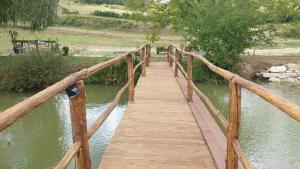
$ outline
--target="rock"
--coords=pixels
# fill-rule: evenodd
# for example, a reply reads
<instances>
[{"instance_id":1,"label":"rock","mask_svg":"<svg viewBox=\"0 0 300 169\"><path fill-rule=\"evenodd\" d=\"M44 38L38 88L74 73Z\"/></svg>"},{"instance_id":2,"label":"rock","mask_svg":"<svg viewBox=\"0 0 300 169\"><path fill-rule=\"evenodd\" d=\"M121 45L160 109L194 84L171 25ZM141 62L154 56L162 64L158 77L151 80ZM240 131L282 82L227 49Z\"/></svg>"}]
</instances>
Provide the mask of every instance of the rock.
<instances>
[{"instance_id":1,"label":"rock","mask_svg":"<svg viewBox=\"0 0 300 169\"><path fill-rule=\"evenodd\" d=\"M299 75L296 73L284 73L281 75L285 78L295 78Z\"/></svg>"},{"instance_id":2,"label":"rock","mask_svg":"<svg viewBox=\"0 0 300 169\"><path fill-rule=\"evenodd\" d=\"M299 82L300 81L296 78L287 78L283 80L284 82L295 83Z\"/></svg>"},{"instance_id":3,"label":"rock","mask_svg":"<svg viewBox=\"0 0 300 169\"><path fill-rule=\"evenodd\" d=\"M262 77L267 78L275 77L278 78L282 79L289 78L295 78L299 75L296 73L261 73Z\"/></svg>"},{"instance_id":4,"label":"rock","mask_svg":"<svg viewBox=\"0 0 300 169\"><path fill-rule=\"evenodd\" d=\"M270 68L269 67L268 72L275 73L281 73L287 71L287 67L285 66L274 66Z\"/></svg>"},{"instance_id":5,"label":"rock","mask_svg":"<svg viewBox=\"0 0 300 169\"><path fill-rule=\"evenodd\" d=\"M268 80L271 82L280 82L281 80L280 79L275 77L272 77Z\"/></svg>"},{"instance_id":6,"label":"rock","mask_svg":"<svg viewBox=\"0 0 300 169\"><path fill-rule=\"evenodd\" d=\"M290 63L286 65L288 68L288 69L292 69L300 71L300 65L298 64L292 63Z\"/></svg>"},{"instance_id":7,"label":"rock","mask_svg":"<svg viewBox=\"0 0 300 169\"><path fill-rule=\"evenodd\" d=\"M300 76L296 78L298 79L299 80L300 80Z\"/></svg>"},{"instance_id":8,"label":"rock","mask_svg":"<svg viewBox=\"0 0 300 169\"><path fill-rule=\"evenodd\" d=\"M262 73L262 77L267 78L278 77L281 75L278 73Z\"/></svg>"}]
</instances>

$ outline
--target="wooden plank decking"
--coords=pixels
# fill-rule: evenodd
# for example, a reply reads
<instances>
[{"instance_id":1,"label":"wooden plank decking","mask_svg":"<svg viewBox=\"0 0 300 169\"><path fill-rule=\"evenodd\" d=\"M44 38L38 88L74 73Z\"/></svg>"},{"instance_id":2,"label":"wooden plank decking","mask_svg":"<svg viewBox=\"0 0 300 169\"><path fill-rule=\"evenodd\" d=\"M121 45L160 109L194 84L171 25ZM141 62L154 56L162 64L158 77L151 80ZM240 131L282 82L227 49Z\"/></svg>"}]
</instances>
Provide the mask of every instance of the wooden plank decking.
<instances>
[{"instance_id":1,"label":"wooden plank decking","mask_svg":"<svg viewBox=\"0 0 300 169\"><path fill-rule=\"evenodd\" d=\"M192 112L170 68L166 62L151 63L151 65L147 70L147 77L141 77L136 87L135 99L134 103L129 103L124 116L114 136L103 157L99 168L104 169L197 169L204 168L206 169L217 168L212 156L205 141L200 128L196 122Z\"/></svg>"}]
</instances>

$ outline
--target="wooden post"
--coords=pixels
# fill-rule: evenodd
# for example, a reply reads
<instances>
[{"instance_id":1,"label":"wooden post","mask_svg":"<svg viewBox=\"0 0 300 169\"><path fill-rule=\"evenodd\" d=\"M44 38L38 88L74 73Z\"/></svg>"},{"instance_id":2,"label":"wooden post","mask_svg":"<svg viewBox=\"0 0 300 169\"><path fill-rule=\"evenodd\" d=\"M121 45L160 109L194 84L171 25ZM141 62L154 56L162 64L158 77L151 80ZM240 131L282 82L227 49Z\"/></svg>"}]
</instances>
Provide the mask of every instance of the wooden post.
<instances>
[{"instance_id":1,"label":"wooden post","mask_svg":"<svg viewBox=\"0 0 300 169\"><path fill-rule=\"evenodd\" d=\"M179 56L178 62L179 61L180 64L184 63L182 61L182 55L180 51L178 56Z\"/></svg>"},{"instance_id":2,"label":"wooden post","mask_svg":"<svg viewBox=\"0 0 300 169\"><path fill-rule=\"evenodd\" d=\"M172 59L173 52L173 48L174 47L170 46L168 48L168 54L169 62L169 66L172 67L173 65L173 57Z\"/></svg>"},{"instance_id":3,"label":"wooden post","mask_svg":"<svg viewBox=\"0 0 300 169\"><path fill-rule=\"evenodd\" d=\"M151 58L151 46L150 45L146 45L147 52L146 65L148 68L150 66Z\"/></svg>"},{"instance_id":4,"label":"wooden post","mask_svg":"<svg viewBox=\"0 0 300 169\"><path fill-rule=\"evenodd\" d=\"M77 94L73 95L73 96L69 94L70 104L70 110L72 126L73 142L74 143L79 141L81 143L81 147L79 151L78 151L76 155L77 169L89 169L91 168L91 164L89 152L88 135L87 131L86 112L86 108L85 104L86 96L84 83L82 80L77 82L74 86L75 89L79 90Z\"/></svg>"},{"instance_id":5,"label":"wooden post","mask_svg":"<svg viewBox=\"0 0 300 169\"><path fill-rule=\"evenodd\" d=\"M179 62L179 57L180 53L176 48L175 52L176 51L175 55L176 55L175 67L175 71L174 76L177 77L178 77L178 70L179 68L176 62L180 63Z\"/></svg>"},{"instance_id":6,"label":"wooden post","mask_svg":"<svg viewBox=\"0 0 300 169\"><path fill-rule=\"evenodd\" d=\"M192 75L193 63L193 59L194 59L192 55L189 55L188 58L188 70L187 75L188 73L187 86L187 101L190 102L192 101L193 92L192 81Z\"/></svg>"},{"instance_id":7,"label":"wooden post","mask_svg":"<svg viewBox=\"0 0 300 169\"><path fill-rule=\"evenodd\" d=\"M146 62L147 58L146 60L147 56L147 46L146 46L142 48L140 52L141 57L141 61L145 61L144 62L142 65L142 76L145 77L146 77Z\"/></svg>"},{"instance_id":8,"label":"wooden post","mask_svg":"<svg viewBox=\"0 0 300 169\"><path fill-rule=\"evenodd\" d=\"M170 50L170 48L169 50L170 46L168 46L167 51L167 62L169 63L170 58L169 54Z\"/></svg>"},{"instance_id":9,"label":"wooden post","mask_svg":"<svg viewBox=\"0 0 300 169\"><path fill-rule=\"evenodd\" d=\"M134 65L133 67L133 58L132 54L128 54L127 56L127 60L128 76L128 80L131 80L129 79L134 78L133 69ZM128 100L129 102L133 102L134 100L134 80L132 80L129 85L129 89Z\"/></svg>"},{"instance_id":10,"label":"wooden post","mask_svg":"<svg viewBox=\"0 0 300 169\"><path fill-rule=\"evenodd\" d=\"M238 140L239 136L240 121L241 101L241 91L240 86L235 83L234 79L230 81L229 86L229 122L227 132L227 150L226 165L226 169L237 169L238 165L238 158L234 148L233 144L235 140Z\"/></svg>"}]
</instances>

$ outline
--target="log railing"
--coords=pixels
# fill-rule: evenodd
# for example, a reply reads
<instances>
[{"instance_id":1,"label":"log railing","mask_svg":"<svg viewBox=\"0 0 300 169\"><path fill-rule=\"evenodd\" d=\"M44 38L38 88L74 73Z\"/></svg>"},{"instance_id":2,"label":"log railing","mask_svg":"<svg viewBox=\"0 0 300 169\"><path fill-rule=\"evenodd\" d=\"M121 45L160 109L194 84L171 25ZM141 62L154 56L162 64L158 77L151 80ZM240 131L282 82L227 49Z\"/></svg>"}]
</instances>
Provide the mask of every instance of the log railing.
<instances>
[{"instance_id":1,"label":"log railing","mask_svg":"<svg viewBox=\"0 0 300 169\"><path fill-rule=\"evenodd\" d=\"M300 122L300 106L295 104L284 98L274 94L270 91L266 89L261 86L254 83L228 71L214 65L206 59L203 55L185 51L176 47L172 45L168 47L168 52L167 59L171 68L175 62L175 69L174 74L176 78L178 75L178 70L180 70L187 81L187 101L192 101L193 90L201 99L220 123L222 127L226 132L227 138L227 144L226 167L228 169L234 169L238 168L238 161L240 161L244 168L251 169L252 167L242 150L240 145L238 141L239 139L240 118L241 110L241 88L244 88L257 95L264 99L288 115L296 121ZM195 59L199 60L202 62L212 71L221 76L229 81L229 117L227 121L219 110L215 107L212 103L196 86L192 80L193 60ZM187 73L182 66L182 55L188 55Z\"/></svg>"},{"instance_id":2,"label":"log railing","mask_svg":"<svg viewBox=\"0 0 300 169\"><path fill-rule=\"evenodd\" d=\"M117 106L122 95L128 88L129 92L128 97L129 102L134 100L134 76L137 69L142 65L142 76L146 76L146 68L149 64L151 59L150 53L151 49L150 45L145 45L135 50L125 53L107 61L95 65L72 74L62 80L42 91L7 109L0 114L0 132L7 128L22 117L29 113L47 101L61 92L65 91L69 97L70 105L70 112L72 125L73 145L61 160L54 168L57 169L65 169L74 157L76 158L76 163L77 169L91 169L91 163L89 153L89 149L88 140L101 126L116 106ZM118 92L116 96L110 105L94 123L89 129L87 129L86 114L86 94L83 80L100 71L124 59L127 59L128 75L128 81ZM141 60L134 68L133 58L135 53L140 52Z\"/></svg>"}]
</instances>

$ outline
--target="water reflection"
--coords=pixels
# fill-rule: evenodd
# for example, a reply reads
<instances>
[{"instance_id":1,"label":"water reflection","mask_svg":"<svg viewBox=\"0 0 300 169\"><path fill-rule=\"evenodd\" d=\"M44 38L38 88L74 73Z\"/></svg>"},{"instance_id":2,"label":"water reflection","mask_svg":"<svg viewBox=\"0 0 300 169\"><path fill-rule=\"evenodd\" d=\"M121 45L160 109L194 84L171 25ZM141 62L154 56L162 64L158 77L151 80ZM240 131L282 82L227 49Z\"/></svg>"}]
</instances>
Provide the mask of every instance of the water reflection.
<instances>
[{"instance_id":1,"label":"water reflection","mask_svg":"<svg viewBox=\"0 0 300 169\"><path fill-rule=\"evenodd\" d=\"M299 159L300 155L300 125L289 117L266 101L246 90L242 88L242 103L241 126L241 133L240 140L241 144L252 164L259 169L272 169L276 168L285 169L300 169L300 163ZM218 107L226 118L228 114L228 89L227 85L203 84L198 84L199 88L212 100L216 107ZM300 97L300 89L296 87L283 84L269 83L262 83L261 85L282 96L287 98L295 103L300 104L299 95Z\"/></svg>"},{"instance_id":2,"label":"water reflection","mask_svg":"<svg viewBox=\"0 0 300 169\"><path fill-rule=\"evenodd\" d=\"M16 123L4 131L0 133L0 169L21 168L35 169L52 168L59 161L72 145L71 122L69 112L69 104L68 97L64 94L60 94L55 97L31 113L27 115ZM101 157L106 146L110 140L121 118L126 107L126 93L121 99L120 105L115 108L111 115L103 125L90 140L90 151L93 168L97 168ZM118 87L95 85L87 85L87 115L88 127L92 124L110 104L119 88ZM4 110L34 93L9 93L0 91L0 111ZM70 168L74 168L74 163L73 163Z\"/></svg>"}]
</instances>

